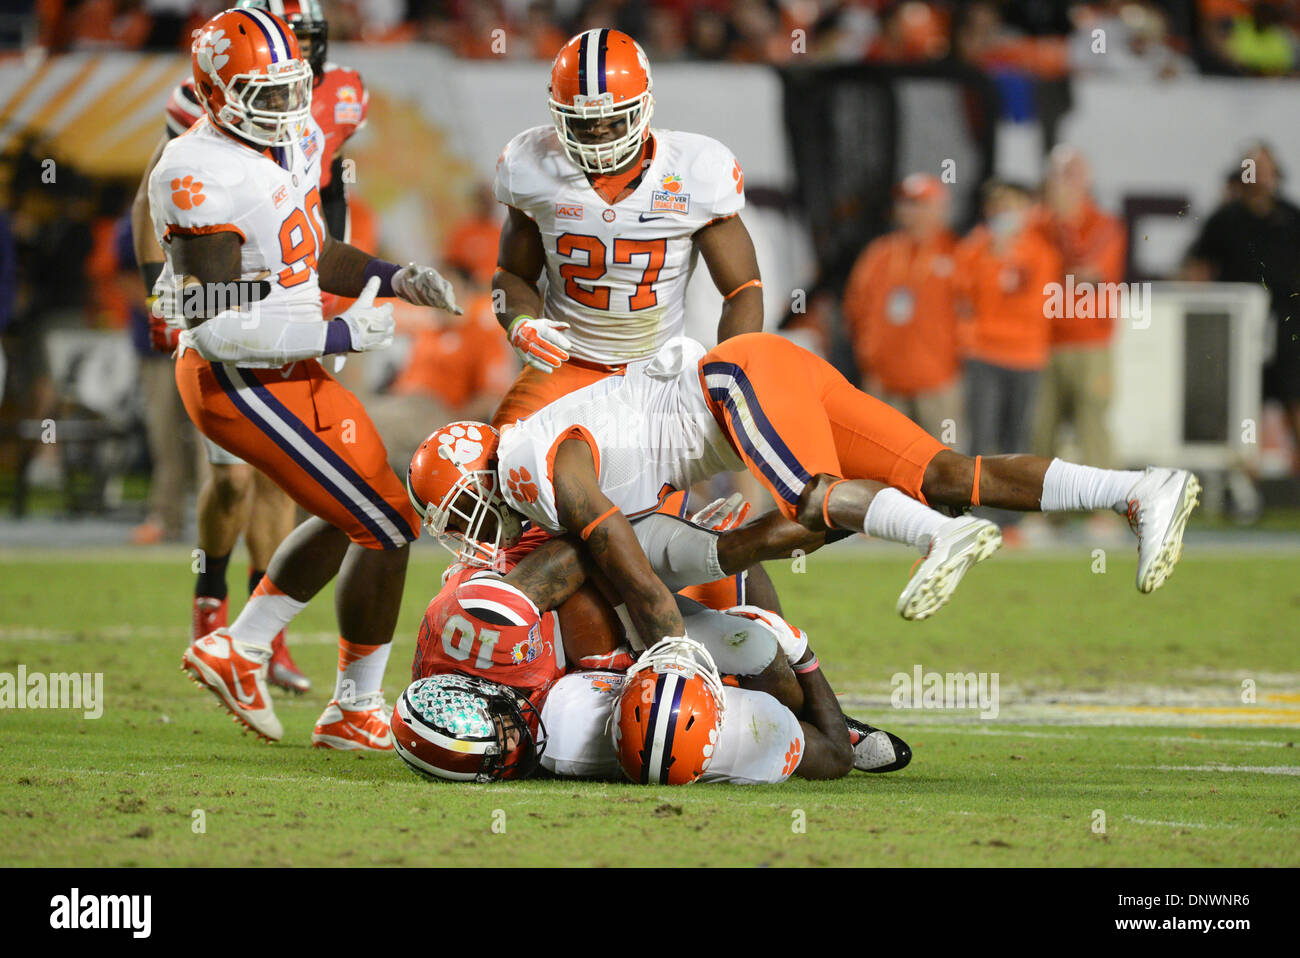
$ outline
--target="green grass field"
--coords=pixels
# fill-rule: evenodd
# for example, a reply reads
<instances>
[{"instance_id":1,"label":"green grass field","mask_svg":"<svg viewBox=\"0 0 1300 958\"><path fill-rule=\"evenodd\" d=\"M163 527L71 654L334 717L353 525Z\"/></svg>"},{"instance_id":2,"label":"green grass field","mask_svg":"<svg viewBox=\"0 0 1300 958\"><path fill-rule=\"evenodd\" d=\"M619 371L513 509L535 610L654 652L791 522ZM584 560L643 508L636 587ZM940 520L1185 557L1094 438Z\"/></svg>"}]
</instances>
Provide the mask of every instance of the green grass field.
<instances>
[{"instance_id":1,"label":"green grass field","mask_svg":"<svg viewBox=\"0 0 1300 958\"><path fill-rule=\"evenodd\" d=\"M1094 557L1001 555L972 572L952 603L930 622L905 623L892 610L909 565L905 556L814 554L803 573L770 565L791 620L805 627L848 711L909 739L916 758L901 774L765 787L640 788L629 785L558 782L458 786L420 781L392 755L351 755L310 749L309 733L333 686L332 603L323 596L304 613L291 637L296 657L318 686L304 698L277 697L286 739L271 747L248 738L177 669L185 642L191 581L188 551L0 553L0 672L103 672L105 704L97 721L70 711L0 710L0 864L9 865L1050 865L1300 865L1300 652L1300 583L1295 556L1197 554L1194 543L1166 589L1145 598L1133 589L1134 559L1128 549L1109 555L1105 574L1093 573ZM975 711L891 709L890 676L918 665L929 671L998 673L1002 713L986 722ZM416 627L442 567L433 548L417 549L386 686L391 700L405 684Z\"/></svg>"}]
</instances>

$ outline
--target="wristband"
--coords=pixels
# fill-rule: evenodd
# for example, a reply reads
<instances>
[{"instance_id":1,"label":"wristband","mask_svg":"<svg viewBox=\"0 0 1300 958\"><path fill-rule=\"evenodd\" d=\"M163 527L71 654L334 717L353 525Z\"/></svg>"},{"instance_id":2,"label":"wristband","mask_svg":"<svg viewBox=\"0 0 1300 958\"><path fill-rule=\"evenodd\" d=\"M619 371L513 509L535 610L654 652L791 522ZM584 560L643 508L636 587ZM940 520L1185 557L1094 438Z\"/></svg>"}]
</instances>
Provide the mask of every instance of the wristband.
<instances>
[{"instance_id":1,"label":"wristband","mask_svg":"<svg viewBox=\"0 0 1300 958\"><path fill-rule=\"evenodd\" d=\"M604 521L619 511L618 506L611 506L608 510L592 521L580 532L580 537L583 541L587 541L592 532Z\"/></svg>"},{"instance_id":2,"label":"wristband","mask_svg":"<svg viewBox=\"0 0 1300 958\"><path fill-rule=\"evenodd\" d=\"M393 276L402 268L397 265L374 257L367 265L364 271L362 285L368 282L370 278L377 276L381 281L377 296L385 298L392 297L396 295L392 285Z\"/></svg>"},{"instance_id":3,"label":"wristband","mask_svg":"<svg viewBox=\"0 0 1300 958\"><path fill-rule=\"evenodd\" d=\"M346 321L341 318L336 318L328 323L323 355L346 353L352 351L351 331Z\"/></svg>"},{"instance_id":4,"label":"wristband","mask_svg":"<svg viewBox=\"0 0 1300 958\"><path fill-rule=\"evenodd\" d=\"M512 320L507 328L507 335L509 339L513 337L516 326L522 322L528 320L535 319L536 317L526 314L521 313Z\"/></svg>"},{"instance_id":5,"label":"wristband","mask_svg":"<svg viewBox=\"0 0 1300 958\"><path fill-rule=\"evenodd\" d=\"M799 675L811 673L819 668L819 661L814 651L810 661L801 665L792 666L793 671Z\"/></svg>"}]
</instances>

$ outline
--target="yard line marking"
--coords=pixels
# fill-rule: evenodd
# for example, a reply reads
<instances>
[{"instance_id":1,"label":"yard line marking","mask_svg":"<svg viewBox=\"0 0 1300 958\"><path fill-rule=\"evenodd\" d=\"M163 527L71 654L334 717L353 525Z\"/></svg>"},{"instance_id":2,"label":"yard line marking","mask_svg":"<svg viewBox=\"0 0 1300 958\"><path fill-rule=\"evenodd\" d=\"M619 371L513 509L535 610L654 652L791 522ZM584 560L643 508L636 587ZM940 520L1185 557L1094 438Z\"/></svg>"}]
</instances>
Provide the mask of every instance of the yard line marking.
<instances>
[{"instance_id":1,"label":"yard line marking","mask_svg":"<svg viewBox=\"0 0 1300 958\"><path fill-rule=\"evenodd\" d=\"M1198 735L1179 736L1175 735L1148 736L1109 734L1107 740L1133 742L1150 742L1156 744L1198 744L1229 747L1254 747L1287 748L1295 747L1293 743L1283 741L1211 738ZM993 728L981 726L948 726L934 725L925 727L925 731L948 732L958 734L1074 740L1085 740L1091 737L1081 733L1019 730L1007 728Z\"/></svg>"},{"instance_id":2,"label":"yard line marking","mask_svg":"<svg viewBox=\"0 0 1300 958\"><path fill-rule=\"evenodd\" d=\"M1202 772L1240 772L1277 775L1300 776L1300 766L1252 766L1213 763L1200 765L1145 765L1119 766L1122 768L1136 770L1183 771Z\"/></svg>"}]
</instances>

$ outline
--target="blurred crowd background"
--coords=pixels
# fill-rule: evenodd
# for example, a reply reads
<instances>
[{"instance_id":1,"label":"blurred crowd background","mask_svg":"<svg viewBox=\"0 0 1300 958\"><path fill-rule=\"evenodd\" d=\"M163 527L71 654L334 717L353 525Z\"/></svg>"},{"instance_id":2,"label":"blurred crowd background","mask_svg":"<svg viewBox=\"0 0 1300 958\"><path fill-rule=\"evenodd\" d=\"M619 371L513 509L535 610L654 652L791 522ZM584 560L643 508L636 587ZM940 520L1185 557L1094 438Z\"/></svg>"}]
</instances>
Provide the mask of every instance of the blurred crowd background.
<instances>
[{"instance_id":1,"label":"blurred crowd background","mask_svg":"<svg viewBox=\"0 0 1300 958\"><path fill-rule=\"evenodd\" d=\"M340 0L329 5L331 35L337 41L438 44L462 58L496 58L493 30L503 30L512 56L550 60L570 34L596 26L613 26L637 37L655 62L689 59L782 64L805 52L821 62L919 63L951 60L986 69L1015 67L1054 77L1081 68L1169 76L1184 72L1277 75L1294 74L1300 64L1300 5L1290 0L1190 0L1082 2L1059 0L679 0ZM190 31L224 6L216 0L13 0L4 16L9 42L15 46L37 45L54 52L83 49L187 49ZM1101 25L1115 31L1125 54L1094 64L1088 56L1093 30ZM791 33L804 32L806 48L792 50Z\"/></svg>"},{"instance_id":2,"label":"blurred crowd background","mask_svg":"<svg viewBox=\"0 0 1300 958\"><path fill-rule=\"evenodd\" d=\"M642 41L654 67L724 62L775 72L783 86L785 142L770 144L794 174L784 183L707 122L677 123L662 103L655 121L723 138L746 164L752 219L765 271L768 324L827 356L864 388L897 406L948 443L969 450L1066 453L1096 465L1119 465L1112 434L1119 315L1104 304L1087 316L1054 317L1043 307L1044 284L1172 280L1252 283L1267 290L1267 321L1255 371L1264 405L1258 426L1269 469L1227 462L1218 503L1244 522L1256 518L1264 501L1300 505L1300 341L1289 311L1300 290L1300 210L1286 197L1284 152L1267 139L1290 118L1273 115L1241 143L1211 142L1219 191L1174 243L1176 255L1155 269L1132 249L1140 208L1096 189L1094 168L1108 158L1091 145L1061 143L1055 131L1072 106L1072 83L1099 74L1148 88L1203 78L1290 77L1300 71L1300 2L1228 0L1072 3L1049 0L729 0L629 2L614 0L326 0L334 59L435 48L453 61L511 61L536 78L569 35L592 26L617 26ZM141 384L168 379L170 359L150 348L141 285L131 252L129 206L155 134L152 130L119 162L87 148L71 163L24 112L39 73L62 58L89 72L79 55L132 52L174 56L179 79L191 30L226 4L209 0L17 0L0 13L0 396L0 502L12 512L111 513L134 525L139 542L183 539L187 493L204 467L188 425ZM500 136L476 168L447 158L454 186L413 212L392 183L364 179L382 143L357 152L361 183L351 191L353 241L396 258L394 234L427 238L426 253L453 277L468 308L463 320L400 310L400 344L380 363L352 363L342 376L366 397L398 463L434 424L455 417L487 418L518 368L491 314L489 291L501 215L486 179ZM953 183L936 164L917 163L917 139L943 139L947 120L883 97L898 77L952 81L975 176ZM430 164L451 156L432 134L409 144ZM1008 150L1028 118L1042 135ZM743 115L745 105L717 96L712 110ZM394 97L374 114L390 124L403 107ZM1166 214L1180 218L1189 205L1175 188ZM144 105L162 133L163 96ZM42 438L52 420L62 431L56 444ZM435 110L442 91L434 84L424 94ZM704 296L705 328L718 315Z\"/></svg>"}]
</instances>

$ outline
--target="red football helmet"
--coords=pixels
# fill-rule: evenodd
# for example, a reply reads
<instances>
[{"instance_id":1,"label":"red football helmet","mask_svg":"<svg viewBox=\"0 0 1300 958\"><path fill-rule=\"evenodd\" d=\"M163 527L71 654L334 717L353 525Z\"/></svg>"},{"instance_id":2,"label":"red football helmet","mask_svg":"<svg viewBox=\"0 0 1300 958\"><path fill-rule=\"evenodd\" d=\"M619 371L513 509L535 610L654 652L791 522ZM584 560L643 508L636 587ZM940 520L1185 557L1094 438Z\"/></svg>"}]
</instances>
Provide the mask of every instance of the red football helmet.
<instances>
[{"instance_id":1,"label":"red football helmet","mask_svg":"<svg viewBox=\"0 0 1300 958\"><path fill-rule=\"evenodd\" d=\"M553 64L549 89L549 105L561 143L575 164L590 174L615 172L635 155L649 135L654 103L650 67L644 51L629 35L616 30L605 28L588 30L570 39L559 52ZM602 119L625 121L626 127L622 134L604 142L587 142L579 136L583 122Z\"/></svg>"},{"instance_id":2,"label":"red football helmet","mask_svg":"<svg viewBox=\"0 0 1300 958\"><path fill-rule=\"evenodd\" d=\"M289 25L306 52L306 57L318 82L323 76L327 54L328 24L319 0L238 0L235 6L240 9L257 9L273 14Z\"/></svg>"},{"instance_id":3,"label":"red football helmet","mask_svg":"<svg viewBox=\"0 0 1300 958\"><path fill-rule=\"evenodd\" d=\"M287 146L301 135L301 127L311 115L312 68L301 57L297 38L284 22L273 15L257 9L231 9L214 16L197 31L191 50L196 93L213 121L239 137L262 146Z\"/></svg>"},{"instance_id":4,"label":"red football helmet","mask_svg":"<svg viewBox=\"0 0 1300 958\"><path fill-rule=\"evenodd\" d=\"M431 434L416 451L408 469L407 485L409 498L431 534L460 561L473 566L496 569L502 546L514 545L522 533L522 524L518 515L508 507L499 489L496 467L496 453L499 435L493 427L483 422L460 421L450 423ZM455 526L448 528L453 517L457 520ZM489 517L494 520L488 530Z\"/></svg>"},{"instance_id":5,"label":"red football helmet","mask_svg":"<svg viewBox=\"0 0 1300 958\"><path fill-rule=\"evenodd\" d=\"M612 717L611 731L614 747L626 777L640 784L680 785L695 782L708 768L718 743L725 712L725 701L722 681L710 654L702 645L686 637L667 637L643 653L630 670Z\"/></svg>"},{"instance_id":6,"label":"red football helmet","mask_svg":"<svg viewBox=\"0 0 1300 958\"><path fill-rule=\"evenodd\" d=\"M447 780L487 782L507 778L524 778L535 769L546 744L546 733L537 709L519 692L507 686L477 677L460 674L442 674L419 679L406 689L393 709L390 724L396 752L416 773Z\"/></svg>"}]
</instances>

